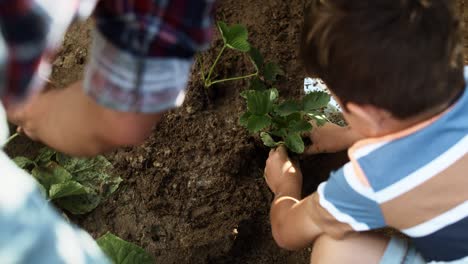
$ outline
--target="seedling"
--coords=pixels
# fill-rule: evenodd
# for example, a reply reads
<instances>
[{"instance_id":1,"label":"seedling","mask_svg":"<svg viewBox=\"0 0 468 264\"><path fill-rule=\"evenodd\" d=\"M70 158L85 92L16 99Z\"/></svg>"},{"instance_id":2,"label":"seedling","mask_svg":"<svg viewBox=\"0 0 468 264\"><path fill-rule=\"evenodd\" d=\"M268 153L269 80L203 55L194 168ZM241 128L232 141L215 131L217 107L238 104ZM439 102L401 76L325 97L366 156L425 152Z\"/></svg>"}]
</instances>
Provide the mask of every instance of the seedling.
<instances>
[{"instance_id":1,"label":"seedling","mask_svg":"<svg viewBox=\"0 0 468 264\"><path fill-rule=\"evenodd\" d=\"M73 158L48 148L42 148L36 158L32 160L25 157L20 156L13 159L16 164L30 173L36 179L43 194L48 200L52 201L60 207L74 214L82 214L90 212L94 209L106 198L116 191L122 179L118 177L109 176L108 171L112 166L110 162L102 156L88 159L84 158Z\"/></svg>"},{"instance_id":2,"label":"seedling","mask_svg":"<svg viewBox=\"0 0 468 264\"><path fill-rule=\"evenodd\" d=\"M231 81L246 79L256 77L258 80L259 75L264 75L268 79L276 79L277 75L282 74L281 70L275 63L267 63L265 66L263 58L258 50L252 47L248 40L248 31L246 27L240 24L229 26L220 20L217 25L223 40L223 45L214 62L209 69L208 73L205 74L204 64L201 56L199 56L202 80L206 89L215 84ZM248 53L250 59L256 71L253 73L241 76L225 78L224 79L214 80L214 70L226 49L234 50L243 53Z\"/></svg>"},{"instance_id":3,"label":"seedling","mask_svg":"<svg viewBox=\"0 0 468 264\"><path fill-rule=\"evenodd\" d=\"M255 90L265 90L269 88L269 87L273 87L277 80L279 76L284 75L283 70L276 64L272 62L266 62L259 50L255 48L252 48L249 53L249 55L256 68L258 73L255 77L251 79L250 84L250 88L248 89Z\"/></svg>"},{"instance_id":4,"label":"seedling","mask_svg":"<svg viewBox=\"0 0 468 264\"><path fill-rule=\"evenodd\" d=\"M156 262L145 250L138 246L132 243L126 241L110 233L107 233L100 238L96 240L98 244L103 251L110 259L114 264L152 264Z\"/></svg>"},{"instance_id":5,"label":"seedling","mask_svg":"<svg viewBox=\"0 0 468 264\"><path fill-rule=\"evenodd\" d=\"M319 110L327 106L330 100L330 95L324 92L314 92L307 95L300 101L292 100L280 101L278 90L274 88L265 90L247 90L240 95L245 98L247 103L247 111L240 117L240 124L245 127L252 133L259 133L264 144L270 148L274 148L280 145L284 145L291 151L295 153L303 153L305 149L304 141L301 134L311 131L313 127L308 121L315 120L318 125L323 125L327 119Z\"/></svg>"}]
</instances>

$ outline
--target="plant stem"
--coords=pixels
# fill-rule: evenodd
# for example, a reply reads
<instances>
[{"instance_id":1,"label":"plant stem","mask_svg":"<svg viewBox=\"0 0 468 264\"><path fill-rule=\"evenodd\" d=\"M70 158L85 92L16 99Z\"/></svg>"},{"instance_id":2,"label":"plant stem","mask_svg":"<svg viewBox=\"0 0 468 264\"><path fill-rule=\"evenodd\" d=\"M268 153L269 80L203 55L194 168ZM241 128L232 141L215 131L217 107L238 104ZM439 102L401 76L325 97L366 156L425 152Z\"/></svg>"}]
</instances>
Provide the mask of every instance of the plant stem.
<instances>
[{"instance_id":1,"label":"plant stem","mask_svg":"<svg viewBox=\"0 0 468 264\"><path fill-rule=\"evenodd\" d=\"M224 44L223 48L222 48L213 64L211 68L205 81L205 87L208 87L212 85L211 81L211 77L215 67L219 61L219 60L221 57L221 56L225 50L227 46L228 45Z\"/></svg>"},{"instance_id":2,"label":"plant stem","mask_svg":"<svg viewBox=\"0 0 468 264\"><path fill-rule=\"evenodd\" d=\"M13 140L21 134L18 133L16 133L14 134L8 138L5 144L5 146L7 145Z\"/></svg>"},{"instance_id":3,"label":"plant stem","mask_svg":"<svg viewBox=\"0 0 468 264\"><path fill-rule=\"evenodd\" d=\"M232 81L244 79L254 77L258 75L258 72L255 73L243 76L236 77L230 78L214 81L209 83L208 87L215 84L230 81Z\"/></svg>"},{"instance_id":4,"label":"plant stem","mask_svg":"<svg viewBox=\"0 0 468 264\"><path fill-rule=\"evenodd\" d=\"M203 60L201 55L199 54L197 57L198 62L200 65L200 69L203 83L205 83L205 79L204 66Z\"/></svg>"}]
</instances>

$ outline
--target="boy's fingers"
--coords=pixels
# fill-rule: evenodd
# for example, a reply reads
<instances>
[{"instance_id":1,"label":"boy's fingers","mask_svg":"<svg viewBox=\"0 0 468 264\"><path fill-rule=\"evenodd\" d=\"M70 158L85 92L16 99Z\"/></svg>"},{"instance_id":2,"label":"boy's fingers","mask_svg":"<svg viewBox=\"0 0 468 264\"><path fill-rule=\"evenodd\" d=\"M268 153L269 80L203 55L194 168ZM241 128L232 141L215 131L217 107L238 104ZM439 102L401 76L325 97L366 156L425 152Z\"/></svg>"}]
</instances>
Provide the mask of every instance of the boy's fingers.
<instances>
[{"instance_id":1,"label":"boy's fingers","mask_svg":"<svg viewBox=\"0 0 468 264\"><path fill-rule=\"evenodd\" d=\"M308 122L312 125L313 129L316 129L318 126L315 120L311 120Z\"/></svg>"},{"instance_id":2,"label":"boy's fingers","mask_svg":"<svg viewBox=\"0 0 468 264\"><path fill-rule=\"evenodd\" d=\"M309 155L317 154L318 153L318 149L315 145L311 145L311 146L305 149L304 154Z\"/></svg>"},{"instance_id":3,"label":"boy's fingers","mask_svg":"<svg viewBox=\"0 0 468 264\"><path fill-rule=\"evenodd\" d=\"M286 156L288 155L287 152L286 147L282 145L281 145L277 147L276 152L278 152L281 156L285 156L284 155Z\"/></svg>"},{"instance_id":4,"label":"boy's fingers","mask_svg":"<svg viewBox=\"0 0 468 264\"><path fill-rule=\"evenodd\" d=\"M285 147L286 146L281 145L276 148L272 148L269 153L269 157L270 156L274 154L277 153L281 155L287 155L287 151Z\"/></svg>"}]
</instances>

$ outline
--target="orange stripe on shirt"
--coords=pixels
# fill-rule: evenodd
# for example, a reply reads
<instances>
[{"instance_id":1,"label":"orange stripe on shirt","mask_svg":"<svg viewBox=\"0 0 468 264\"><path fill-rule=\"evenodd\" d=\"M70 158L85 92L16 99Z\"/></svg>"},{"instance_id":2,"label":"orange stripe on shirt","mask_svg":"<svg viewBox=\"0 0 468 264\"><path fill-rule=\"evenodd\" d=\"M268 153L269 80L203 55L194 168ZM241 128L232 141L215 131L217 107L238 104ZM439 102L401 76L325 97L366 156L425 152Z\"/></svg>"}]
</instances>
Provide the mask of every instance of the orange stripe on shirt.
<instances>
[{"instance_id":1,"label":"orange stripe on shirt","mask_svg":"<svg viewBox=\"0 0 468 264\"><path fill-rule=\"evenodd\" d=\"M452 106L441 113L427 120L414 125L406 129L393 133L380 137L372 138L361 140L357 142L348 150L348 154L349 158L352 163L358 179L365 187L371 187L368 179L363 170L357 161L355 155L358 150L366 146L374 144L396 140L410 135L415 133L427 127L435 122L448 112L454 107Z\"/></svg>"}]
</instances>

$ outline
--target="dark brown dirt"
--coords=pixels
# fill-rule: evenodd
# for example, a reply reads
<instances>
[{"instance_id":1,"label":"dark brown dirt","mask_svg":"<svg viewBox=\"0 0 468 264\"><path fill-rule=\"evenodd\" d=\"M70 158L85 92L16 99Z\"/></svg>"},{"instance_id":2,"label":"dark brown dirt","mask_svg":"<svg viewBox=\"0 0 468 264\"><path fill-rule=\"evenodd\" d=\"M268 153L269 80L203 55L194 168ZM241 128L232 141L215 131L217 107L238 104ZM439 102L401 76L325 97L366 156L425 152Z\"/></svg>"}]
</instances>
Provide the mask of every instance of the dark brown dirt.
<instances>
[{"instance_id":1,"label":"dark brown dirt","mask_svg":"<svg viewBox=\"0 0 468 264\"><path fill-rule=\"evenodd\" d=\"M181 263L299 263L308 263L310 249L292 253L279 249L271 238L268 216L270 202L272 197L262 178L267 151L258 141L237 124L238 117L245 107L239 93L246 88L247 83L240 81L214 87L214 97L208 99L199 80L199 65L194 68L186 102L182 107L167 114L149 139L139 147L121 149L107 156L115 166L114 173L121 175L124 181L117 193L90 214L75 220L95 237L110 231L141 246L156 257L158 264ZM258 47L268 60L277 62L287 72L277 85L282 96L299 96L302 92L303 73L299 62L297 49L304 1L262 0L241 1L223 0L218 9L218 19L231 23L241 23L249 27L251 43ZM54 64L52 79L54 87L62 87L81 78L88 51L91 21L75 25L69 32ZM315 190L317 184L326 178L330 170L338 168L346 159L345 152L335 155L320 155L301 162L303 169L311 173L305 175L304 194ZM220 76L230 76L249 71L248 60L228 52L228 59L222 61L217 71ZM23 140L18 140L15 152L30 153L36 149ZM220 39L214 41L213 49L204 55L205 63L213 61L220 44ZM459 1L461 11L467 8L463 1ZM468 21L465 11L463 20Z\"/></svg>"},{"instance_id":2,"label":"dark brown dirt","mask_svg":"<svg viewBox=\"0 0 468 264\"><path fill-rule=\"evenodd\" d=\"M308 263L309 251L291 253L279 249L272 240L268 220L269 205L272 197L263 180L263 169L267 151L259 142L238 125L238 117L245 107L239 93L247 87L246 81L227 83L213 88L208 98L199 80L199 64L194 69L186 102L181 108L168 113L154 131L154 135L139 147L123 149L108 155L116 170L125 180L118 192L109 200L90 214L76 221L95 236L110 231L143 247L154 255L158 263ZM222 1L218 11L218 18L229 23L241 23L249 27L251 43L262 51L267 60L277 62L287 73L278 84L282 95L297 96L302 92L302 75L295 50L299 34L302 4L299 0L289 3L279 0L244 2ZM89 44L91 22L74 26L68 35L56 61L52 78L54 86L61 87L80 78ZM251 69L247 58L229 51L217 69L218 76L236 76ZM204 55L205 64L211 63L219 50L220 39L216 39L212 50Z\"/></svg>"}]
</instances>

